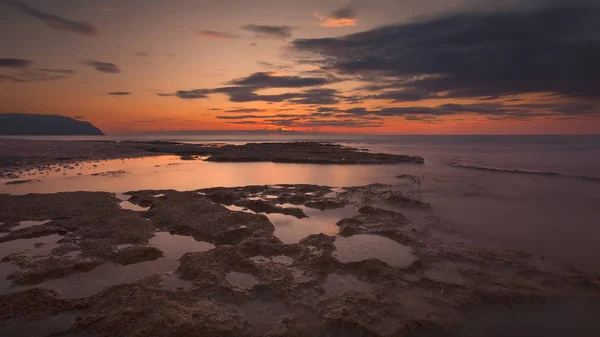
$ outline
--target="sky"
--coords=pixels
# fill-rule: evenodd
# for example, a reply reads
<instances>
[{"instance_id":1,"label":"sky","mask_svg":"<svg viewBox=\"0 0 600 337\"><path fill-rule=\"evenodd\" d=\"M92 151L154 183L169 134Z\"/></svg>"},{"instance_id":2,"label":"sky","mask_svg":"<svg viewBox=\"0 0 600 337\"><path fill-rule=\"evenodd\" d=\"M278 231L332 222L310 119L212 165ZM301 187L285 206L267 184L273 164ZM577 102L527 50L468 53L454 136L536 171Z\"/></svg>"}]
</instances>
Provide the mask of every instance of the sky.
<instances>
[{"instance_id":1,"label":"sky","mask_svg":"<svg viewBox=\"0 0 600 337\"><path fill-rule=\"evenodd\" d=\"M600 134L600 0L328 0L162 0L0 0L0 112L13 112L62 115L91 122L107 133L194 130L288 130L319 132L403 134Z\"/></svg>"}]
</instances>

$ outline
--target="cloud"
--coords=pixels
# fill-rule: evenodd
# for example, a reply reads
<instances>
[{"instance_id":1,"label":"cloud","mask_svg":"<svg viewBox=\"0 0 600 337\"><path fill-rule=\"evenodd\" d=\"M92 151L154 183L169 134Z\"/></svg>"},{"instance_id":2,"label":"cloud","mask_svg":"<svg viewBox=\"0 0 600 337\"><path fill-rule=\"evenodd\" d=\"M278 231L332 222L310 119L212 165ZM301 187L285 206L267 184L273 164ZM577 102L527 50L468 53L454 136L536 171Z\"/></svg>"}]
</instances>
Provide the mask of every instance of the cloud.
<instances>
[{"instance_id":1,"label":"cloud","mask_svg":"<svg viewBox=\"0 0 600 337\"><path fill-rule=\"evenodd\" d=\"M112 92L108 93L108 95L119 96L124 96L133 94L130 92L126 92L118 91L116 92Z\"/></svg>"},{"instance_id":2,"label":"cloud","mask_svg":"<svg viewBox=\"0 0 600 337\"><path fill-rule=\"evenodd\" d=\"M218 90L229 89L222 92L227 94L232 102L237 102L241 103L248 102L255 102L259 101L266 102L282 102L286 101L297 104L320 104L324 105L340 103L338 98L339 92L334 89L310 89L297 92L278 94L265 95L256 93L250 89L245 88L233 87L236 89L226 88L219 88L214 90L220 91Z\"/></svg>"},{"instance_id":3,"label":"cloud","mask_svg":"<svg viewBox=\"0 0 600 337\"><path fill-rule=\"evenodd\" d=\"M217 108L212 108L208 110L215 111L219 111L223 109Z\"/></svg>"},{"instance_id":4,"label":"cloud","mask_svg":"<svg viewBox=\"0 0 600 337\"><path fill-rule=\"evenodd\" d=\"M75 70L65 69L47 69L41 68L43 69L38 68L37 71L41 71L42 72L58 74L69 75L75 74L76 72Z\"/></svg>"},{"instance_id":5,"label":"cloud","mask_svg":"<svg viewBox=\"0 0 600 337\"><path fill-rule=\"evenodd\" d=\"M243 120L241 121L231 121L226 123L231 124L249 125L254 125L259 124L258 122L254 121L247 120Z\"/></svg>"},{"instance_id":6,"label":"cloud","mask_svg":"<svg viewBox=\"0 0 600 337\"><path fill-rule=\"evenodd\" d=\"M273 39L280 40L284 40L292 37L292 31L296 28L289 26L284 25L280 26L258 25L250 24L241 27L241 29L254 33L254 37L259 38Z\"/></svg>"},{"instance_id":7,"label":"cloud","mask_svg":"<svg viewBox=\"0 0 600 337\"><path fill-rule=\"evenodd\" d=\"M0 67L11 68L23 68L28 67L34 64L34 62L29 60L12 58L0 58Z\"/></svg>"},{"instance_id":8,"label":"cloud","mask_svg":"<svg viewBox=\"0 0 600 337\"><path fill-rule=\"evenodd\" d=\"M101 61L91 60L86 60L79 63L95 68L98 71L108 73L121 73L121 72L120 68L116 65L112 63L100 62Z\"/></svg>"},{"instance_id":9,"label":"cloud","mask_svg":"<svg viewBox=\"0 0 600 337\"><path fill-rule=\"evenodd\" d=\"M76 116L72 118L76 119L84 119L84 117L82 116Z\"/></svg>"},{"instance_id":10,"label":"cloud","mask_svg":"<svg viewBox=\"0 0 600 337\"><path fill-rule=\"evenodd\" d=\"M0 74L0 82L26 83L31 82L40 82L56 80L65 79L70 78L62 73L58 73L25 69L11 74Z\"/></svg>"},{"instance_id":11,"label":"cloud","mask_svg":"<svg viewBox=\"0 0 600 337\"><path fill-rule=\"evenodd\" d=\"M322 70L336 74L364 79L374 85L385 83L388 91L379 92L380 98L386 97L395 101L411 101L429 97L462 98L479 98L531 93L549 93L585 99L600 99L600 28L600 5L587 1L545 1L545 5L525 10L447 14L443 16L383 27L345 36L329 38L299 39L292 42L292 47L302 55L309 53L320 57L318 64Z\"/></svg>"},{"instance_id":12,"label":"cloud","mask_svg":"<svg viewBox=\"0 0 600 337\"><path fill-rule=\"evenodd\" d=\"M140 57L147 57L150 55L147 53L142 51L140 52L136 52L136 55Z\"/></svg>"},{"instance_id":13,"label":"cloud","mask_svg":"<svg viewBox=\"0 0 600 337\"><path fill-rule=\"evenodd\" d=\"M315 77L284 76L273 75L276 73L270 72L257 72L246 77L230 81L229 84L254 88L296 88L322 85L333 82L330 80L325 78Z\"/></svg>"},{"instance_id":14,"label":"cloud","mask_svg":"<svg viewBox=\"0 0 600 337\"><path fill-rule=\"evenodd\" d=\"M237 38L237 36L233 34L226 32L220 32L212 30L200 30L202 31L197 31L196 34L203 37L215 39L233 39Z\"/></svg>"},{"instance_id":15,"label":"cloud","mask_svg":"<svg viewBox=\"0 0 600 337\"><path fill-rule=\"evenodd\" d=\"M257 47L257 44L254 42L253 42L249 45L252 47Z\"/></svg>"},{"instance_id":16,"label":"cloud","mask_svg":"<svg viewBox=\"0 0 600 337\"><path fill-rule=\"evenodd\" d=\"M212 90L204 89L194 89L190 90L178 90L177 92L173 93L157 93L158 96L164 96L162 97L170 96L174 96L178 97L182 99L198 99L209 98L208 94L210 94Z\"/></svg>"},{"instance_id":17,"label":"cloud","mask_svg":"<svg viewBox=\"0 0 600 337\"><path fill-rule=\"evenodd\" d=\"M314 13L315 17L322 21L318 24L323 27L340 27L357 26L356 11L350 7L346 7L334 11L328 14L324 14L317 12Z\"/></svg>"},{"instance_id":18,"label":"cloud","mask_svg":"<svg viewBox=\"0 0 600 337\"><path fill-rule=\"evenodd\" d=\"M350 115L364 118L369 116L378 117L402 117L406 120L420 121L429 123L443 121L438 117L468 114L477 116L481 116L489 120L529 120L533 118L548 117L556 118L571 117L583 117L600 116L600 103L596 102L592 103L568 102L566 103L549 103L541 104L537 103L525 104L487 103L461 104L444 104L434 107L415 106L405 107L385 107L374 109L368 109L363 107L359 107L342 110L336 110L336 116Z\"/></svg>"},{"instance_id":19,"label":"cloud","mask_svg":"<svg viewBox=\"0 0 600 337\"><path fill-rule=\"evenodd\" d=\"M17 10L27 14L41 21L48 26L56 30L72 32L75 33L90 36L94 36L98 35L96 27L88 23L75 21L52 14L41 11L17 1L11 0L5 0L3 1Z\"/></svg>"},{"instance_id":20,"label":"cloud","mask_svg":"<svg viewBox=\"0 0 600 337\"><path fill-rule=\"evenodd\" d=\"M252 108L241 108L239 109L227 110L224 112L231 113L248 113L259 112L263 112L267 110Z\"/></svg>"},{"instance_id":21,"label":"cloud","mask_svg":"<svg viewBox=\"0 0 600 337\"><path fill-rule=\"evenodd\" d=\"M262 61L258 61L257 64L263 67L268 69L279 70L291 70L294 68L293 67L289 65L279 64L268 62Z\"/></svg>"}]
</instances>

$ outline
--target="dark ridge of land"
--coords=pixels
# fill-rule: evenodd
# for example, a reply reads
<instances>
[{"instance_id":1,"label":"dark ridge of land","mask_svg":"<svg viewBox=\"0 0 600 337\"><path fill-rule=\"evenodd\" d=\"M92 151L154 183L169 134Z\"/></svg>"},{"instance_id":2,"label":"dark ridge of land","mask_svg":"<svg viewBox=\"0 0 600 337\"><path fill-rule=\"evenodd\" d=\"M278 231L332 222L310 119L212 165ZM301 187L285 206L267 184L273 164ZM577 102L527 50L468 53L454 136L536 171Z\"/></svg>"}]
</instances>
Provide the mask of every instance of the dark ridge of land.
<instances>
[{"instance_id":1,"label":"dark ridge of land","mask_svg":"<svg viewBox=\"0 0 600 337\"><path fill-rule=\"evenodd\" d=\"M30 135L104 135L100 129L85 121L81 121L68 117L56 115L24 114L23 113L0 113L0 135L9 135L13 136Z\"/></svg>"},{"instance_id":2,"label":"dark ridge of land","mask_svg":"<svg viewBox=\"0 0 600 337\"><path fill-rule=\"evenodd\" d=\"M425 163L422 157L377 153L372 153L336 144L309 142L275 143L251 143L243 145L205 144L189 144L165 142L122 142L100 141L54 141L32 140L0 139L0 168L13 169L33 168L45 165L71 163L81 161L101 160L140 157L158 155L178 155L185 159L194 159L199 156L204 157L206 161L221 162L266 162L320 164L370 164Z\"/></svg>"},{"instance_id":3,"label":"dark ridge of land","mask_svg":"<svg viewBox=\"0 0 600 337\"><path fill-rule=\"evenodd\" d=\"M8 275L14 286L28 285L32 288L13 288L11 293L0 295L0 326L34 326L62 316L73 320L56 331L44 330L57 336L74 334L90 336L282 336L439 336L460 329L463 314L483 307L543 303L569 291L584 292L591 296L600 294L600 276L570 267L548 267L549 263L523 252L481 249L464 244L455 245L440 241L399 212L378 208L375 200L389 201L389 186L374 185L351 188L345 192L333 194L330 187L309 185L280 185L205 189L181 193L170 190L128 192L130 202L150 207L148 211L137 212L121 209L115 195L108 193L79 192L14 196L0 194L0 233L0 245L21 239L40 238L49 235L62 235L58 245L46 256L13 253L5 257L1 266L18 265L19 269ZM178 261L173 277L181 284L175 288L166 287L164 275L150 274L131 283L118 284L83 298L68 298L46 287L44 282L89 272L106 264L133 265L161 260L162 253L148 242L158 231L167 231L215 244L214 248L201 252L186 253ZM341 236L311 235L294 244L285 244L275 236L275 227L264 214L232 211L221 205L241 204L262 197L274 205L285 203L304 205L329 201L356 206L359 215L338 221ZM391 245L387 255L365 259L370 250L361 250L362 241L374 239ZM40 225L11 231L23 220L53 220ZM343 258L340 243L345 240L357 243L349 246L352 259ZM421 204L403 195L402 208ZM401 264L394 263L403 253L406 258Z\"/></svg>"}]
</instances>

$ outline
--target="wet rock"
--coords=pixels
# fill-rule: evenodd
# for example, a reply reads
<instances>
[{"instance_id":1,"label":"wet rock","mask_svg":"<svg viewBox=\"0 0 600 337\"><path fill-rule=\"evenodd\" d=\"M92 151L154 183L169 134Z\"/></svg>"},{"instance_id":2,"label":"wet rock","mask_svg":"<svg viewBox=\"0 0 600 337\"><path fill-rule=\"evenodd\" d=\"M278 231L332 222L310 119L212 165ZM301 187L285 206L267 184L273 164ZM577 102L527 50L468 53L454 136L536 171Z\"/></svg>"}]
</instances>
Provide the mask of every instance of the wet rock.
<instances>
[{"instance_id":1,"label":"wet rock","mask_svg":"<svg viewBox=\"0 0 600 337\"><path fill-rule=\"evenodd\" d=\"M112 256L109 257L110 261L124 265L132 264L147 261L155 260L159 258L164 256L164 252L156 247L136 245L136 246L122 248L115 251Z\"/></svg>"},{"instance_id":2,"label":"wet rock","mask_svg":"<svg viewBox=\"0 0 600 337\"><path fill-rule=\"evenodd\" d=\"M4 183L7 185L15 185L31 183L40 182L40 180L36 179L30 179L26 180L21 180L11 181Z\"/></svg>"},{"instance_id":3,"label":"wet rock","mask_svg":"<svg viewBox=\"0 0 600 337\"><path fill-rule=\"evenodd\" d=\"M257 162L268 161L284 163L304 163L327 164L376 164L409 163L424 164L424 158L413 156L397 155L363 152L357 149L336 144L305 142L297 142L295 143L251 143L243 145L226 145L222 147L206 160L218 162Z\"/></svg>"},{"instance_id":4,"label":"wet rock","mask_svg":"<svg viewBox=\"0 0 600 337\"><path fill-rule=\"evenodd\" d=\"M207 252L195 253L188 253L182 256L180 261L180 265L176 270L182 279L192 281L209 286L216 286L222 283L225 279L227 272L234 271L244 273L252 273L257 271L254 263L234 246L220 246Z\"/></svg>"},{"instance_id":5,"label":"wet rock","mask_svg":"<svg viewBox=\"0 0 600 337\"><path fill-rule=\"evenodd\" d=\"M245 226L251 232L261 232L270 233L274 232L274 227L264 215L241 212L232 212L220 205L212 202L205 197L193 192L175 192L167 191L165 197L155 199L153 207L145 214L151 219L152 223L163 230L170 231L177 234L189 235L199 240L211 242L216 242L215 236L225 231L233 230Z\"/></svg>"},{"instance_id":6,"label":"wet rock","mask_svg":"<svg viewBox=\"0 0 600 337\"><path fill-rule=\"evenodd\" d=\"M301 208L292 208L294 207L287 208L276 206L268 202L261 200L253 200L246 199L242 200L239 200L234 203L237 206L246 208L251 210L257 213L268 213L266 214L274 213L278 213L293 216L297 218L306 218L308 217Z\"/></svg>"},{"instance_id":7,"label":"wet rock","mask_svg":"<svg viewBox=\"0 0 600 337\"><path fill-rule=\"evenodd\" d=\"M73 330L79 333L91 333L103 336L155 336L159 337L176 336L227 336L236 337L245 334L246 320L234 310L216 302L204 299L196 300L180 296L164 290L159 285L148 282L138 282L133 284L117 286L111 288L95 296L90 307L80 321L77 322Z\"/></svg>"},{"instance_id":8,"label":"wet rock","mask_svg":"<svg viewBox=\"0 0 600 337\"><path fill-rule=\"evenodd\" d=\"M348 203L347 201L338 199L322 199L324 200L315 201L311 201L304 204L307 207L321 210L322 211L330 209L334 209L341 208L347 205Z\"/></svg>"},{"instance_id":9,"label":"wet rock","mask_svg":"<svg viewBox=\"0 0 600 337\"><path fill-rule=\"evenodd\" d=\"M231 205L236 201L242 198L243 196L239 193L231 191L225 190L218 190L210 192L205 192L207 197L214 202L217 203L225 205Z\"/></svg>"},{"instance_id":10,"label":"wet rock","mask_svg":"<svg viewBox=\"0 0 600 337\"><path fill-rule=\"evenodd\" d=\"M51 256L47 258L28 262L24 261L16 262L25 269L17 270L7 278L12 280L14 285L35 285L47 280L61 278L77 273L84 273L93 269L102 263L100 260L79 259L75 260L67 258Z\"/></svg>"},{"instance_id":11,"label":"wet rock","mask_svg":"<svg viewBox=\"0 0 600 337\"><path fill-rule=\"evenodd\" d=\"M408 197L399 191L390 191L383 194L383 198L387 201L394 204L395 206L402 207L406 207L417 208L425 210L431 209L431 204L423 202L419 200L413 199Z\"/></svg>"},{"instance_id":12,"label":"wet rock","mask_svg":"<svg viewBox=\"0 0 600 337\"><path fill-rule=\"evenodd\" d=\"M36 318L46 317L54 313L65 312L75 310L85 306L85 301L77 300L62 299L58 292L46 289L38 288L34 288L19 292L0 296L0 320L20 317L29 319Z\"/></svg>"}]
</instances>

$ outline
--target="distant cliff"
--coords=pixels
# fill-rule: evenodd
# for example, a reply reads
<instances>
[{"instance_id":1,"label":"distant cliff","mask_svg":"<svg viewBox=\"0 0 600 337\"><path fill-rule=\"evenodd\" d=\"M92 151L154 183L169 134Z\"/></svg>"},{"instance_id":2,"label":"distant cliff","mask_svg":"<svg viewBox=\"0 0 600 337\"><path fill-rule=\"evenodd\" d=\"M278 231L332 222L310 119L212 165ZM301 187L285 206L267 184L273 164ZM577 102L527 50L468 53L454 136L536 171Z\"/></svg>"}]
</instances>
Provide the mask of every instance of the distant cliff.
<instances>
[{"instance_id":1,"label":"distant cliff","mask_svg":"<svg viewBox=\"0 0 600 337\"><path fill-rule=\"evenodd\" d=\"M88 122L80 121L67 117L55 115L46 115L15 113L0 113L0 135L104 135L102 131Z\"/></svg>"}]
</instances>

